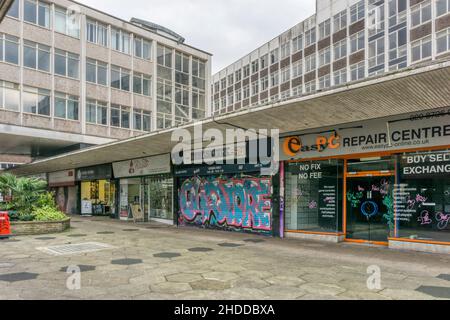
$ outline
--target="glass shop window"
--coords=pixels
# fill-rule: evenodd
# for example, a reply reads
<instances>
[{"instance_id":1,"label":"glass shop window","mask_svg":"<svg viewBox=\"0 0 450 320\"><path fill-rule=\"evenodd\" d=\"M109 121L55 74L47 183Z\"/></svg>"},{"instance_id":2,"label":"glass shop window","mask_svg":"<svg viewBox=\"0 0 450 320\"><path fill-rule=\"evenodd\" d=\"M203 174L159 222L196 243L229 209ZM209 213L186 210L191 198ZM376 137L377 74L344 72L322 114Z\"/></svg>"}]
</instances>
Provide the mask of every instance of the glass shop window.
<instances>
[{"instance_id":1,"label":"glass shop window","mask_svg":"<svg viewBox=\"0 0 450 320\"><path fill-rule=\"evenodd\" d=\"M286 168L285 203L285 208L286 230L295 231L301 230L305 231L322 232L337 232L342 231L342 196L343 174L343 160L323 160L325 161L303 162L296 162L288 163Z\"/></svg>"},{"instance_id":2,"label":"glass shop window","mask_svg":"<svg viewBox=\"0 0 450 320\"><path fill-rule=\"evenodd\" d=\"M399 165L399 174L400 180L396 187L394 194L396 202L395 220L397 224L397 237L418 240L444 242L450 242L450 150L445 151L441 151L422 153L413 153L400 156Z\"/></svg>"}]
</instances>

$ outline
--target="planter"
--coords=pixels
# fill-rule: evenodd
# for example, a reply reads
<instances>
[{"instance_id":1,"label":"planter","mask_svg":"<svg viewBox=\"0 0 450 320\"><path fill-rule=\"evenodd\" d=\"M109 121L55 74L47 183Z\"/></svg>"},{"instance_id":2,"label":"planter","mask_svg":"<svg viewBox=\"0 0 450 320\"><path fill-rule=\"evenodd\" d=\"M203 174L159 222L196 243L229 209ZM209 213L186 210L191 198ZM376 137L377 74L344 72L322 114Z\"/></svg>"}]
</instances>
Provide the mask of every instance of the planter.
<instances>
[{"instance_id":1,"label":"planter","mask_svg":"<svg viewBox=\"0 0 450 320\"><path fill-rule=\"evenodd\" d=\"M11 232L13 236L28 235L36 235L45 234L60 233L70 228L70 224L71 218L66 219L61 221L54 221L42 222L38 221L22 222L16 222L18 221L11 222Z\"/></svg>"}]
</instances>

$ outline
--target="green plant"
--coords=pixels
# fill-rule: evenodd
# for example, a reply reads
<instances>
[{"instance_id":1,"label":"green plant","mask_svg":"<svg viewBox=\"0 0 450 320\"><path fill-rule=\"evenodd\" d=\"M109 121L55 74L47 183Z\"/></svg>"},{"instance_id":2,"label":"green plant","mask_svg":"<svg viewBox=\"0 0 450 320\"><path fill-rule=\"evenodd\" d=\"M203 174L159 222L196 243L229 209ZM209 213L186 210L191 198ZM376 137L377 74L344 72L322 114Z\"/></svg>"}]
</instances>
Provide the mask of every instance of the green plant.
<instances>
[{"instance_id":1,"label":"green plant","mask_svg":"<svg viewBox=\"0 0 450 320\"><path fill-rule=\"evenodd\" d=\"M53 207L48 205L45 205L45 206L35 209L33 213L33 217L35 221L60 221L66 219L67 217L65 214Z\"/></svg>"},{"instance_id":2,"label":"green plant","mask_svg":"<svg viewBox=\"0 0 450 320\"><path fill-rule=\"evenodd\" d=\"M47 192L46 189L47 185L46 181L34 178L17 177L11 174L8 173L0 175L0 192L11 195L11 200L7 204L7 209L17 211L18 217L19 220L28 221L32 219L33 211L38 204L38 200L41 199L41 195Z\"/></svg>"},{"instance_id":3,"label":"green plant","mask_svg":"<svg viewBox=\"0 0 450 320\"><path fill-rule=\"evenodd\" d=\"M50 192L45 192L40 194L38 199L37 200L35 205L34 206L35 208L39 208L47 206L52 208L57 209L57 207L54 196L55 196L54 193Z\"/></svg>"}]
</instances>

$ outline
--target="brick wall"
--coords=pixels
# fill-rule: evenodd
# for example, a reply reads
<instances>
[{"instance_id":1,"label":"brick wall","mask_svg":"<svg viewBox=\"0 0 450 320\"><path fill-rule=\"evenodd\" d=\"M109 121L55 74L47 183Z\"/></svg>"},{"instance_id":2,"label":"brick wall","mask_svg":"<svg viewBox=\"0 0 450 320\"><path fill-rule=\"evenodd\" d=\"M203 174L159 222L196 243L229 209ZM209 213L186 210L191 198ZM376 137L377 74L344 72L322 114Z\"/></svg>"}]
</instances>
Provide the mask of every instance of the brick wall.
<instances>
[{"instance_id":1,"label":"brick wall","mask_svg":"<svg viewBox=\"0 0 450 320\"><path fill-rule=\"evenodd\" d=\"M70 228L70 218L64 221L48 222L11 222L11 229L12 235L16 236L23 235L33 235L44 234L59 233L64 231Z\"/></svg>"}]
</instances>

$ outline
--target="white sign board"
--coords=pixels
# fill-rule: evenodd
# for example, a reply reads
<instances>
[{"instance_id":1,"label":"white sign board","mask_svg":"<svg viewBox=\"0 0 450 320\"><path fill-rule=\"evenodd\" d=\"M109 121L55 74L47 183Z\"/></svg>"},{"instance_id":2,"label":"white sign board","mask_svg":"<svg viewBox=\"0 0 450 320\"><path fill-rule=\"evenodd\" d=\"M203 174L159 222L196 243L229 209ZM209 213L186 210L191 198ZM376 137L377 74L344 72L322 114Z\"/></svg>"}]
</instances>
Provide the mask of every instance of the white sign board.
<instances>
[{"instance_id":1,"label":"white sign board","mask_svg":"<svg viewBox=\"0 0 450 320\"><path fill-rule=\"evenodd\" d=\"M59 186L74 185L75 183L75 170L71 169L73 170L68 170L49 173L48 179L50 187L55 186Z\"/></svg>"},{"instance_id":2,"label":"white sign board","mask_svg":"<svg viewBox=\"0 0 450 320\"><path fill-rule=\"evenodd\" d=\"M166 154L167 155L162 155L132 160L113 163L114 176L117 178L131 177L135 177L153 175L157 174L170 173L171 168L170 155Z\"/></svg>"},{"instance_id":3,"label":"white sign board","mask_svg":"<svg viewBox=\"0 0 450 320\"><path fill-rule=\"evenodd\" d=\"M88 200L82 200L81 203L81 214L84 215L92 215L92 202Z\"/></svg>"}]
</instances>

